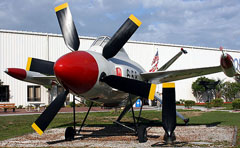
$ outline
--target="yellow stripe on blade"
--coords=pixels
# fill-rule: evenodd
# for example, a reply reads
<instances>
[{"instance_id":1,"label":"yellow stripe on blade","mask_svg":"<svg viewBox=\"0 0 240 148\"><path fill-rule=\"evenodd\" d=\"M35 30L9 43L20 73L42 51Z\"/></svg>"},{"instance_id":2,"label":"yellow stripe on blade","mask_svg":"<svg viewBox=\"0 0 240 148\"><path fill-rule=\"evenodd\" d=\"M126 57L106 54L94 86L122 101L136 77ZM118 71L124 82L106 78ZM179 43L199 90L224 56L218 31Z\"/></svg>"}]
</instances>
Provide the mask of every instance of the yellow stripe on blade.
<instances>
[{"instance_id":1,"label":"yellow stripe on blade","mask_svg":"<svg viewBox=\"0 0 240 148\"><path fill-rule=\"evenodd\" d=\"M163 83L162 86L163 84L163 88L175 88L175 83Z\"/></svg>"},{"instance_id":2,"label":"yellow stripe on blade","mask_svg":"<svg viewBox=\"0 0 240 148\"><path fill-rule=\"evenodd\" d=\"M56 7L55 8L55 12L59 11L67 7L68 7L68 3L65 3Z\"/></svg>"},{"instance_id":3,"label":"yellow stripe on blade","mask_svg":"<svg viewBox=\"0 0 240 148\"><path fill-rule=\"evenodd\" d=\"M34 123L33 122L32 127L39 135L42 135L43 133L43 131Z\"/></svg>"},{"instance_id":4,"label":"yellow stripe on blade","mask_svg":"<svg viewBox=\"0 0 240 148\"><path fill-rule=\"evenodd\" d=\"M154 97L156 89L156 84L151 84L150 90L149 93L148 99L153 100L154 100Z\"/></svg>"},{"instance_id":5,"label":"yellow stripe on blade","mask_svg":"<svg viewBox=\"0 0 240 148\"><path fill-rule=\"evenodd\" d=\"M30 57L28 57L27 65L26 70L29 71L30 71L31 61L32 63L32 58Z\"/></svg>"},{"instance_id":6,"label":"yellow stripe on blade","mask_svg":"<svg viewBox=\"0 0 240 148\"><path fill-rule=\"evenodd\" d=\"M133 14L129 16L129 20L130 18L138 27L143 23L139 20L138 20Z\"/></svg>"}]
</instances>

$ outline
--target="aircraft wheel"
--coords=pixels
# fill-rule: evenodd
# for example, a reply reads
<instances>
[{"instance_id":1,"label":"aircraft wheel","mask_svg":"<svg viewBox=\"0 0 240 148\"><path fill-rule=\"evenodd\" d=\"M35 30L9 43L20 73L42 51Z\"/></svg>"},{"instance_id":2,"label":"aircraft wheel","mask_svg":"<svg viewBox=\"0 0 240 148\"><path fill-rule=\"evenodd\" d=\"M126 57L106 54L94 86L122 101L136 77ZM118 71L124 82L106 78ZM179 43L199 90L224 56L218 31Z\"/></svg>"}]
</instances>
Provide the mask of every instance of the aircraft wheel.
<instances>
[{"instance_id":1,"label":"aircraft wheel","mask_svg":"<svg viewBox=\"0 0 240 148\"><path fill-rule=\"evenodd\" d=\"M65 131L65 140L68 141L74 140L75 131L74 131L73 127L67 127Z\"/></svg>"},{"instance_id":2,"label":"aircraft wheel","mask_svg":"<svg viewBox=\"0 0 240 148\"><path fill-rule=\"evenodd\" d=\"M139 143L143 143L147 141L148 140L147 135L147 133L146 126L143 126L143 125L139 127L138 130L138 137Z\"/></svg>"}]
</instances>

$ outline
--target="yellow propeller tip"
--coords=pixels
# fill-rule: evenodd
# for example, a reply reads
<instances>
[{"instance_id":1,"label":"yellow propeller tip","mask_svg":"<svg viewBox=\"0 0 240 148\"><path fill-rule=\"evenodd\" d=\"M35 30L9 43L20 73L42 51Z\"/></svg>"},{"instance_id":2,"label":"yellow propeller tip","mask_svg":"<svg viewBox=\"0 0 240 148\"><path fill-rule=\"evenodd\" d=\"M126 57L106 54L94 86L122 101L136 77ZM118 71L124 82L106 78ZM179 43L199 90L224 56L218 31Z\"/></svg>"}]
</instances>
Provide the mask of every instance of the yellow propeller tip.
<instances>
[{"instance_id":1,"label":"yellow propeller tip","mask_svg":"<svg viewBox=\"0 0 240 148\"><path fill-rule=\"evenodd\" d=\"M34 123L33 122L32 127L39 135L42 135L43 133L43 131Z\"/></svg>"},{"instance_id":2,"label":"yellow propeller tip","mask_svg":"<svg viewBox=\"0 0 240 148\"><path fill-rule=\"evenodd\" d=\"M138 27L143 23L132 14L129 16L129 19L133 21Z\"/></svg>"},{"instance_id":3,"label":"yellow propeller tip","mask_svg":"<svg viewBox=\"0 0 240 148\"><path fill-rule=\"evenodd\" d=\"M55 12L57 12L67 7L68 7L68 3L65 3L56 7L55 8Z\"/></svg>"}]
</instances>

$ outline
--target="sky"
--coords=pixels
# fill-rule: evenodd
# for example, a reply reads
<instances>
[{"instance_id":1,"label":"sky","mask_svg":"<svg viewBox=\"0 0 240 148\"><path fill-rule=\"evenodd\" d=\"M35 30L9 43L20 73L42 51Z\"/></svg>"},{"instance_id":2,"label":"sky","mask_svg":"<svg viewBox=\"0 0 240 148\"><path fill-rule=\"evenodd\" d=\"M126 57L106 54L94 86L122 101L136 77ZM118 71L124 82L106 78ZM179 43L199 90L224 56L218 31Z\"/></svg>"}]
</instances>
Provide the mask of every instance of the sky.
<instances>
[{"instance_id":1,"label":"sky","mask_svg":"<svg viewBox=\"0 0 240 148\"><path fill-rule=\"evenodd\" d=\"M218 48L222 46L226 49L240 50L240 0L0 0L0 29L37 32L61 34L54 8L63 3L68 2L78 33L81 36L99 37L103 35L112 36L128 17L133 14L143 23L131 38L131 40L185 45Z\"/></svg>"}]
</instances>

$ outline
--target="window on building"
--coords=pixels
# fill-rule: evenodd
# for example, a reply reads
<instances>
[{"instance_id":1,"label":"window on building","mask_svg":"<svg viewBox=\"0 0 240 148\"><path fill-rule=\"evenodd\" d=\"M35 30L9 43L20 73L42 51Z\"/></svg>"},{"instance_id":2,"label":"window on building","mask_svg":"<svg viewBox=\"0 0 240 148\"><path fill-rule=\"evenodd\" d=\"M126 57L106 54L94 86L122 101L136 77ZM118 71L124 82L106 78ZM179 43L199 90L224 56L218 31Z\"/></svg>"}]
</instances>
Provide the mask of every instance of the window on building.
<instances>
[{"instance_id":1,"label":"window on building","mask_svg":"<svg viewBox=\"0 0 240 148\"><path fill-rule=\"evenodd\" d=\"M40 86L34 86L36 85L32 86L27 86L28 100L30 102L40 102L41 100L41 91Z\"/></svg>"},{"instance_id":2,"label":"window on building","mask_svg":"<svg viewBox=\"0 0 240 148\"><path fill-rule=\"evenodd\" d=\"M9 102L9 86L7 85L1 85L0 88L0 102Z\"/></svg>"}]
</instances>

